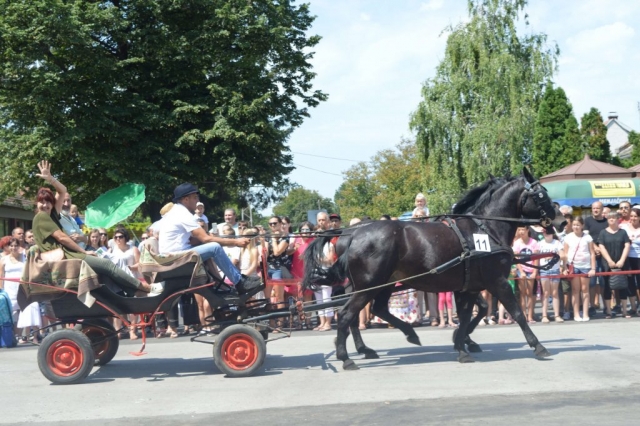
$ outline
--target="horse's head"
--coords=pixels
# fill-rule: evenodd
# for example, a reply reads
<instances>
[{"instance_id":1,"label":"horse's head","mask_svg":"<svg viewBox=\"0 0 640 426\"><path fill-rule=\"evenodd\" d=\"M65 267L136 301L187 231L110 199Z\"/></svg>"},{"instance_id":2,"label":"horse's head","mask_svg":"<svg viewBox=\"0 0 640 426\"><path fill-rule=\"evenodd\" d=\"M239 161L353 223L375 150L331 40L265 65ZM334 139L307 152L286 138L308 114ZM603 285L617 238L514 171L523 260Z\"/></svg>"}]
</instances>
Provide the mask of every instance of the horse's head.
<instances>
[{"instance_id":1,"label":"horse's head","mask_svg":"<svg viewBox=\"0 0 640 426\"><path fill-rule=\"evenodd\" d=\"M559 231L563 230L566 224L566 220L558 209L552 202L545 188L533 176L529 171L527 167L523 167L522 175L525 181L524 190L520 199L520 209L522 217L533 219L540 219L540 224L551 231L550 227L552 226Z\"/></svg>"}]
</instances>

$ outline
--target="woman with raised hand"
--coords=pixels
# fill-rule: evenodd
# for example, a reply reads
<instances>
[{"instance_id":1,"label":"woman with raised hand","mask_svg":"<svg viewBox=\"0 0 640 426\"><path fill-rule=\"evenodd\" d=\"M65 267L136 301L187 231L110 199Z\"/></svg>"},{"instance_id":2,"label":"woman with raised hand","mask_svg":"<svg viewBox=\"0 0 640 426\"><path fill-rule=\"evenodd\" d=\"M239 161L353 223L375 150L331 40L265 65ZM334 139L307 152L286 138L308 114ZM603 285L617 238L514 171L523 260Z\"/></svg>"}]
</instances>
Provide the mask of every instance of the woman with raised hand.
<instances>
[{"instance_id":1,"label":"woman with raised hand","mask_svg":"<svg viewBox=\"0 0 640 426\"><path fill-rule=\"evenodd\" d=\"M36 244L41 252L46 252L58 249L62 250L65 259L77 259L84 260L96 273L107 275L129 295L133 295L136 291L149 292L151 288L149 284L142 282L118 268L109 260L100 258L82 248L70 237L63 231L59 221L59 213L67 190L65 186L52 176L49 161L41 161L38 165L40 173L36 175L53 186L56 191L55 195L50 189L42 187L38 191L36 201L37 212L33 221L33 232Z\"/></svg>"}]
</instances>

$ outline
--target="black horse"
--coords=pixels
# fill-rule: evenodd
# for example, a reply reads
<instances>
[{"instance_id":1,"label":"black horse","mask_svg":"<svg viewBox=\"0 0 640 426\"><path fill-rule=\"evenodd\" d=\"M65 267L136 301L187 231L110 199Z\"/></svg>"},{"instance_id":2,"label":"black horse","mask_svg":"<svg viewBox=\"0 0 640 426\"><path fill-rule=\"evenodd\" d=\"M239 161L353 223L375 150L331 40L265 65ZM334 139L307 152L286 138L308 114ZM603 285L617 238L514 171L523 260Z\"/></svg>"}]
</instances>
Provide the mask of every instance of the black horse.
<instances>
[{"instance_id":1,"label":"black horse","mask_svg":"<svg viewBox=\"0 0 640 426\"><path fill-rule=\"evenodd\" d=\"M480 314L471 323L471 317L474 304L483 302L478 293L486 289L497 296L521 327L527 341L537 357L546 357L550 355L531 331L507 280L514 259L511 245L518 225L536 220L548 227L553 223L560 230L565 220L553 205L545 190L525 168L521 176L508 178L491 178L462 197L454 209L454 215L467 214L477 217L457 217L455 221L422 223L389 221L379 221L364 225L349 233L346 243L338 244L339 259L327 271L320 267L323 247L331 237L318 237L304 253L305 273L302 287L309 288L341 282L348 278L353 285L354 293L339 315L335 354L343 363L344 369L358 369L346 352L346 339L351 329L359 353L364 353L366 358L377 358L375 351L365 346L357 329L358 314L369 301L374 300L373 308L375 313L403 331L411 343L421 344L412 328L389 313L386 304L392 292L399 290L388 283L402 282L404 287L430 292L455 291L460 325L454 336L454 347L459 353L459 362L473 361L465 347L465 342L480 350L468 337L481 318ZM486 235L489 241L488 252L475 250L477 235Z\"/></svg>"}]
</instances>

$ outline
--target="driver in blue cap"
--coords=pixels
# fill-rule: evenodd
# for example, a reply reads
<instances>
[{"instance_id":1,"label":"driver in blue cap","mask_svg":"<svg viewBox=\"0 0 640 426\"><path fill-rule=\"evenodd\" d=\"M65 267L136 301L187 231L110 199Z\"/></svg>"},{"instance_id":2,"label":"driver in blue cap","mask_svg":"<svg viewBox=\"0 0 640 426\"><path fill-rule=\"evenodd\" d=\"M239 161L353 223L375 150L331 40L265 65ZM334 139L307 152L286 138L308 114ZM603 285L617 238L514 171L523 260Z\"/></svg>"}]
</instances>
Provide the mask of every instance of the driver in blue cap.
<instances>
[{"instance_id":1,"label":"driver in blue cap","mask_svg":"<svg viewBox=\"0 0 640 426\"><path fill-rule=\"evenodd\" d=\"M171 209L162 219L158 225L159 235L159 253L164 254L187 250L193 250L199 254L203 262L212 259L227 277L231 280L239 294L248 293L260 288L262 284L259 277L243 276L233 265L221 246L231 246L246 247L251 240L247 238L238 238L234 239L224 238L209 234L198 224L194 216L199 198L199 192L197 187L190 183L183 183L174 189L174 205Z\"/></svg>"}]
</instances>

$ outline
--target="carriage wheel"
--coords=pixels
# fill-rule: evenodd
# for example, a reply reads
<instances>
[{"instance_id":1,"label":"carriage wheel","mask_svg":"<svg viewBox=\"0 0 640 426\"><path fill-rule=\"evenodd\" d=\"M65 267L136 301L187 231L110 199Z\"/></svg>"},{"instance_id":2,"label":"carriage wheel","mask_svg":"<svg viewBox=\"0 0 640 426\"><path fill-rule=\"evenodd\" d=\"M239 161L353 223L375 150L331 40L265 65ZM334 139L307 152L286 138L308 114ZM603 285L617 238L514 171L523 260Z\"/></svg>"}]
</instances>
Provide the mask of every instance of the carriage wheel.
<instances>
[{"instance_id":1,"label":"carriage wheel","mask_svg":"<svg viewBox=\"0 0 640 426\"><path fill-rule=\"evenodd\" d=\"M219 335L215 342L213 355L215 364L223 373L230 377L248 377L253 375L261 369L265 359L266 353L266 344L263 337L258 331L251 327L244 325L234 325L224 329Z\"/></svg>"},{"instance_id":2,"label":"carriage wheel","mask_svg":"<svg viewBox=\"0 0 640 426\"><path fill-rule=\"evenodd\" d=\"M54 332L46 337L43 341L38 350L38 365L43 375L54 384L72 384L77 383L85 379L90 373L93 367L95 358L91 343L88 337L82 333L75 330L65 329Z\"/></svg>"},{"instance_id":3,"label":"carriage wheel","mask_svg":"<svg viewBox=\"0 0 640 426\"><path fill-rule=\"evenodd\" d=\"M92 319L90 320L85 320L75 326L76 331L80 331L90 339L93 348L95 359L95 364L100 366L105 365L113 359L119 348L119 340L114 327L108 320L102 319Z\"/></svg>"}]
</instances>

